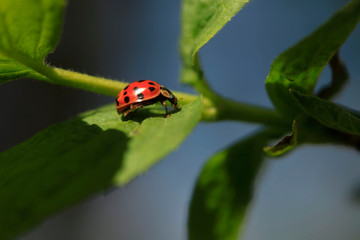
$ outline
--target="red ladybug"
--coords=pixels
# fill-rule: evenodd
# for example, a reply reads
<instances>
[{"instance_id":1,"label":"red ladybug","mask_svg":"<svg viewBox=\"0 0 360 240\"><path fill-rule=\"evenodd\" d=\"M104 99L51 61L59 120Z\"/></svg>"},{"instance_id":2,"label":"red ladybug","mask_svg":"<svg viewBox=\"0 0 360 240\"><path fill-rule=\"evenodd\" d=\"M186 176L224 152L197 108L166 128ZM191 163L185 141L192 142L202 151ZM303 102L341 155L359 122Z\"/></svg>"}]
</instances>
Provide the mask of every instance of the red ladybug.
<instances>
[{"instance_id":1,"label":"red ladybug","mask_svg":"<svg viewBox=\"0 0 360 240\"><path fill-rule=\"evenodd\" d=\"M165 101L167 100L171 103L174 110L178 109L178 102L176 97L172 93L172 92L163 86L153 81L149 80L140 80L127 85L124 89L120 91L116 98L116 107L118 114L124 113L124 117L128 115L130 112L142 107L153 104L159 102L165 107L167 117L169 117Z\"/></svg>"}]
</instances>

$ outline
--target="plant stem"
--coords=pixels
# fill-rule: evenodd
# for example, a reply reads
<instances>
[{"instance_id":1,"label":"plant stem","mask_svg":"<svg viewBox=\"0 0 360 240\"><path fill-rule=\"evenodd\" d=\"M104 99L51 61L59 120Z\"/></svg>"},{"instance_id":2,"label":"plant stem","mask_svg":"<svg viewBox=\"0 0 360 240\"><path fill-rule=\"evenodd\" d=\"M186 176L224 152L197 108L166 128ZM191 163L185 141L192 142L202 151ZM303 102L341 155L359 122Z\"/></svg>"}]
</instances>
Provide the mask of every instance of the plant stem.
<instances>
[{"instance_id":1,"label":"plant stem","mask_svg":"<svg viewBox=\"0 0 360 240\"><path fill-rule=\"evenodd\" d=\"M242 103L238 103L227 99L221 99L216 102L220 103L215 105L208 98L204 97L203 100L204 105L202 115L202 120L205 121L233 120L250 122L271 125L279 125L284 124L283 120L275 111L265 108ZM116 96L120 90L124 88L128 83L106 79L104 78L91 76L86 74L79 73L58 68L47 67L46 73L44 72L51 82L65 85L77 88L81 88L87 90L112 96ZM174 94L180 99L181 104L186 104L196 99L199 96L174 91Z\"/></svg>"},{"instance_id":2,"label":"plant stem","mask_svg":"<svg viewBox=\"0 0 360 240\"><path fill-rule=\"evenodd\" d=\"M269 125L283 125L284 123L280 116L275 111L265 108L242 103L238 103L227 99L221 99L217 102L220 104L215 104L206 97L204 97L203 102L202 121L210 121L233 120L250 122ZM46 81L57 84L59 84L82 89L107 95L115 97L121 89L123 89L128 83L106 79L106 78L97 77L58 68L53 68L47 65L46 68L42 68L40 72L47 77ZM175 95L179 98L181 104L186 104L196 99L199 96L190 94L173 91Z\"/></svg>"},{"instance_id":3,"label":"plant stem","mask_svg":"<svg viewBox=\"0 0 360 240\"><path fill-rule=\"evenodd\" d=\"M101 77L97 77L81 73L71 71L58 68L53 68L48 66L46 71L42 73L47 76L47 80L48 82L60 84L68 86L82 89L107 95L115 97L125 86L129 84L129 83L107 79ZM199 96L190 94L177 92L173 91L176 96L180 99L182 103L188 103L196 99Z\"/></svg>"},{"instance_id":4,"label":"plant stem","mask_svg":"<svg viewBox=\"0 0 360 240\"><path fill-rule=\"evenodd\" d=\"M349 75L346 67L344 63L341 59L339 55L339 52L336 52L332 58L331 58L329 63L331 70L332 74L332 78L330 84L322 88L317 95L321 98L327 100L331 99L343 89L349 78Z\"/></svg>"},{"instance_id":5,"label":"plant stem","mask_svg":"<svg viewBox=\"0 0 360 240\"><path fill-rule=\"evenodd\" d=\"M218 107L218 111L217 120L234 120L247 122L258 123L267 125L278 126L282 126L287 125L291 128L291 122L285 121L283 117L275 111L271 109L259 106L237 102L226 98L221 98Z\"/></svg>"},{"instance_id":6,"label":"plant stem","mask_svg":"<svg viewBox=\"0 0 360 240\"><path fill-rule=\"evenodd\" d=\"M34 72L29 77L40 80L81 89L103 94L115 97L128 83L108 79L53 67L42 63L41 61L37 61L26 56L0 49L0 52L13 58L24 65L34 70ZM203 97L202 121L210 121L233 120L250 122L268 125L284 125L284 123L278 114L272 110L257 106L234 102L228 99L225 99L212 92L207 85L208 96ZM186 104L196 99L198 95L183 93L174 91L174 93L179 99L181 104ZM204 87L204 83L200 83L198 87L202 90L201 87Z\"/></svg>"},{"instance_id":7,"label":"plant stem","mask_svg":"<svg viewBox=\"0 0 360 240\"><path fill-rule=\"evenodd\" d=\"M60 84L76 88L78 88L94 92L111 96L115 97L128 83L106 79L106 78L92 76L90 75L76 72L62 69L58 68L47 67L46 71L42 73L48 78L49 82Z\"/></svg>"}]
</instances>

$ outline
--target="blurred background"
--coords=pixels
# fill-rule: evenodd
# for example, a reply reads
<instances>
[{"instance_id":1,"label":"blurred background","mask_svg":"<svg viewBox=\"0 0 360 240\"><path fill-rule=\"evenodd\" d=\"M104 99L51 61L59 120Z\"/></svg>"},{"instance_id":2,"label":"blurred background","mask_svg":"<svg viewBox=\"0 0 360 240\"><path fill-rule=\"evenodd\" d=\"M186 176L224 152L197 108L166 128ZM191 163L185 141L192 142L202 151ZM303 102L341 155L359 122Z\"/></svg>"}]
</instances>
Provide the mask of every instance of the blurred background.
<instances>
[{"instance_id":1,"label":"blurred background","mask_svg":"<svg viewBox=\"0 0 360 240\"><path fill-rule=\"evenodd\" d=\"M118 239L127 240L186 240L187 210L196 178L202 166L210 156L237 140L256 130L258 125L235 122L217 123L201 123L178 149L144 175L125 187L102 193L48 220L20 239L25 240L59 239L112 240ZM316 240L320 239L335 240L341 239L350 240L360 239L360 203L353 200L354 193L360 188L360 156L358 151L338 146L325 145L321 146L303 146L279 159L269 159L258 181L254 200L249 210L243 240ZM140 79L153 79L176 91L194 92L190 88L179 83L180 61L178 53L180 0L127 1L121 0L69 0L61 42L55 52L49 56L48 61L55 66L95 75L131 82ZM268 1L252 0L199 52L203 68L212 87L222 94L236 100L271 107L264 85L271 63L276 56L311 32L348 1L342 0L308 0L298 1L278 0ZM2 110L0 147L1 152L23 141L50 125L73 117L79 113L112 102L114 98L31 80L18 80L0 86L0 106ZM343 93L335 101L360 111L360 29L358 26L340 51L350 73L351 80ZM331 76L327 66L319 81L319 86L326 84Z\"/></svg>"}]
</instances>

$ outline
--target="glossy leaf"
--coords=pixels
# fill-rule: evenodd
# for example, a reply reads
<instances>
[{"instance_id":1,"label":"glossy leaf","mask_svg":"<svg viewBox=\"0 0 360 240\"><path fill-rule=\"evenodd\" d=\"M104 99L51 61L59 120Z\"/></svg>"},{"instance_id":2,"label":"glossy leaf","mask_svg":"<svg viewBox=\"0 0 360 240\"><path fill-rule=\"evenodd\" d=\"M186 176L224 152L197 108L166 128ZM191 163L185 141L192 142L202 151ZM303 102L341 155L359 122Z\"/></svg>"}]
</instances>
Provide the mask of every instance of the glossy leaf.
<instances>
[{"instance_id":1,"label":"glossy leaf","mask_svg":"<svg viewBox=\"0 0 360 240\"><path fill-rule=\"evenodd\" d=\"M317 97L303 94L295 91L291 91L291 94L304 112L317 120L322 124L327 127L351 134L360 135L360 118L350 112L339 106L331 102L321 99Z\"/></svg>"},{"instance_id":2,"label":"glossy leaf","mask_svg":"<svg viewBox=\"0 0 360 240\"><path fill-rule=\"evenodd\" d=\"M214 155L204 166L200 175L193 193L190 207L188 232L190 240L236 240L244 220L248 206L252 199L254 183L257 175L262 165L264 154L262 150L264 146L270 138L278 137L278 135L266 130L247 138Z\"/></svg>"},{"instance_id":3,"label":"glossy leaf","mask_svg":"<svg viewBox=\"0 0 360 240\"><path fill-rule=\"evenodd\" d=\"M41 65L48 54L54 50L59 40L62 25L63 11L65 4L65 0L2 0L0 3L0 83L13 79L26 77L41 78L41 76L33 70L37 65Z\"/></svg>"},{"instance_id":4,"label":"glossy leaf","mask_svg":"<svg viewBox=\"0 0 360 240\"><path fill-rule=\"evenodd\" d=\"M295 102L289 94L289 89L293 89L303 93L310 94L313 92L316 82L321 72L330 59L339 49L353 30L360 19L360 0L353 0L331 18L323 25L307 37L294 46L284 52L275 59L271 67L270 72L266 80L266 89L274 105L283 115L293 119L301 111Z\"/></svg>"},{"instance_id":5,"label":"glossy leaf","mask_svg":"<svg viewBox=\"0 0 360 240\"><path fill-rule=\"evenodd\" d=\"M86 113L75 119L62 123L56 124L38 133L28 140L0 154L0 239L6 239L11 238L37 224L47 217L99 191L114 185L123 185L142 174L173 150L178 147L196 125L200 118L201 108L201 100L200 98L184 106L180 111L173 113L171 117L165 118L165 113L163 108L159 106L147 107L131 115L129 121L123 121L116 112L113 104Z\"/></svg>"}]
</instances>

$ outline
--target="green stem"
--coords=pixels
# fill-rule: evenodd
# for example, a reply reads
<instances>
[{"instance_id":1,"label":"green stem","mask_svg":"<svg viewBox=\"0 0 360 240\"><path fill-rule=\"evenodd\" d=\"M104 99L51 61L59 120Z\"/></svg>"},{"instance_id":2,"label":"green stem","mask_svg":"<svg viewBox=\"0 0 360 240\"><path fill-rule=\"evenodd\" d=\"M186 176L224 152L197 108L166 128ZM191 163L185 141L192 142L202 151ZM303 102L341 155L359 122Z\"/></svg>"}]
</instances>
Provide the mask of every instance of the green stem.
<instances>
[{"instance_id":1,"label":"green stem","mask_svg":"<svg viewBox=\"0 0 360 240\"><path fill-rule=\"evenodd\" d=\"M211 89L210 85L207 82L203 72L200 66L200 62L196 54L193 62L184 64L181 77L183 82L190 85L200 93L203 95L204 102L203 115L203 121L210 121L233 120L249 122L262 124L276 126L291 126L291 122L285 121L283 119L278 113L270 109L243 103L235 102L229 99L224 98Z\"/></svg>"},{"instance_id":2,"label":"green stem","mask_svg":"<svg viewBox=\"0 0 360 240\"><path fill-rule=\"evenodd\" d=\"M49 82L60 84L76 88L78 88L107 95L115 97L128 83L106 79L107 78L97 77L93 76L72 71L70 71L58 68L54 68L47 66L42 73L48 78Z\"/></svg>"},{"instance_id":3,"label":"green stem","mask_svg":"<svg viewBox=\"0 0 360 240\"><path fill-rule=\"evenodd\" d=\"M217 120L234 120L248 122L256 123L275 126L282 126L287 125L291 126L291 122L285 121L283 117L274 110L259 106L237 102L225 98L221 98L218 107L218 113Z\"/></svg>"},{"instance_id":4,"label":"green stem","mask_svg":"<svg viewBox=\"0 0 360 240\"><path fill-rule=\"evenodd\" d=\"M238 103L227 99L219 99L218 104L215 104L206 97L203 98L204 105L202 115L202 121L209 121L233 120L250 122L271 125L279 125L284 124L283 120L275 111L265 108L242 103ZM73 87L87 90L112 96L116 96L120 90L124 88L128 83L121 82L93 76L57 68L46 67L41 73L50 79L49 82L56 83ZM192 101L198 97L197 95L188 94L174 91L174 93L180 100L180 104L186 104Z\"/></svg>"},{"instance_id":5,"label":"green stem","mask_svg":"<svg viewBox=\"0 0 360 240\"><path fill-rule=\"evenodd\" d=\"M211 100L204 96L203 101L202 121L209 121L233 120L250 122L269 125L280 125L284 123L279 115L272 110L265 108L231 101L227 99L219 99L218 104L214 104ZM42 69L38 69L40 73L46 76L48 82L74 87L115 97L121 89L123 89L128 83L106 79L106 78L97 77L58 68L52 68L48 66L44 66ZM198 97L197 95L188 94L174 91L174 93L180 100L180 104L186 104L192 101Z\"/></svg>"},{"instance_id":6,"label":"green stem","mask_svg":"<svg viewBox=\"0 0 360 240\"><path fill-rule=\"evenodd\" d=\"M107 95L115 97L128 83L108 79L100 77L97 77L81 73L66 70L58 68L54 68L47 66L46 70L41 72L47 77L48 82L60 84L68 86L82 89ZM173 91L176 96L185 104L194 100L199 96L190 94L177 92Z\"/></svg>"},{"instance_id":7,"label":"green stem","mask_svg":"<svg viewBox=\"0 0 360 240\"><path fill-rule=\"evenodd\" d=\"M271 125L279 125L284 124L283 120L275 111L265 108L242 103L238 103L227 99L219 99L218 104L214 105L207 97L203 98L204 108L203 106L202 120L205 121L233 120L250 122ZM57 83L77 88L81 88L87 90L112 96L116 96L120 90L124 88L128 83L121 82L93 76L57 68L47 67L47 70L43 72L53 83ZM174 94L180 99L180 103L186 104L196 99L199 96L174 91Z\"/></svg>"},{"instance_id":8,"label":"green stem","mask_svg":"<svg viewBox=\"0 0 360 240\"><path fill-rule=\"evenodd\" d=\"M30 77L40 80L49 82L54 84L58 84L99 93L115 97L128 83L102 78L67 70L52 67L48 65L44 65L41 61L37 61L28 57L1 49L1 52L15 59L19 62L35 71ZM210 121L233 120L250 122L268 125L283 125L285 124L277 113L272 110L265 108L231 101L231 100L222 98L212 92L208 86L204 89L209 92L203 98L202 121ZM196 99L198 95L184 93L173 91L180 101L180 104L186 104ZM204 82L198 86L200 89L204 86Z\"/></svg>"}]
</instances>

